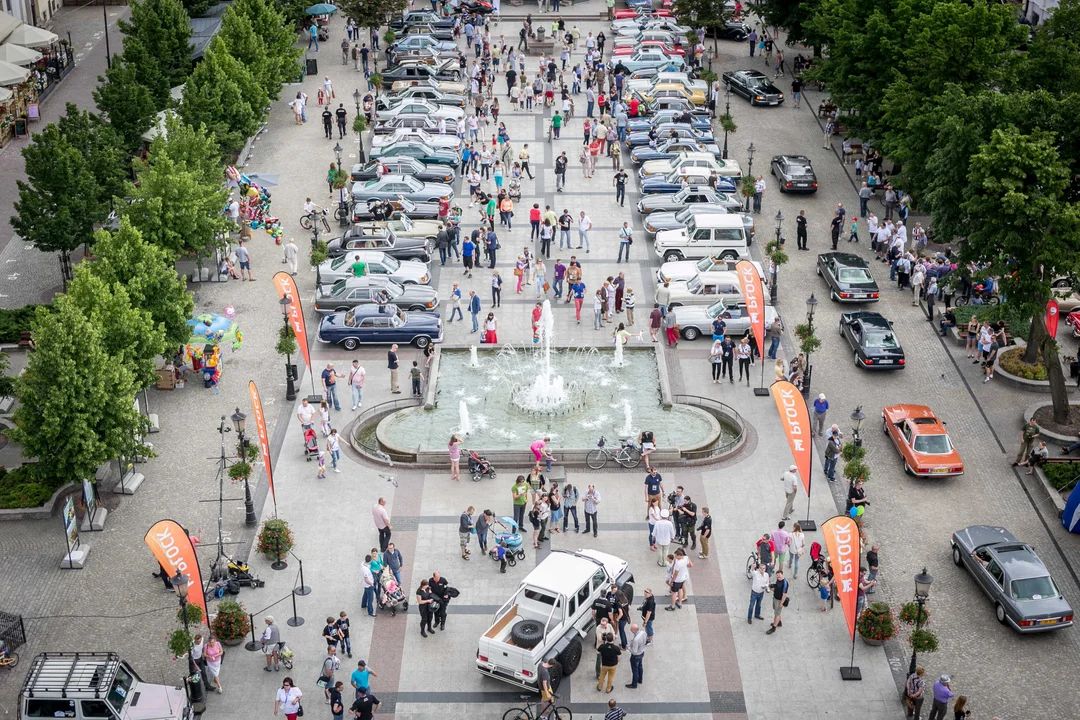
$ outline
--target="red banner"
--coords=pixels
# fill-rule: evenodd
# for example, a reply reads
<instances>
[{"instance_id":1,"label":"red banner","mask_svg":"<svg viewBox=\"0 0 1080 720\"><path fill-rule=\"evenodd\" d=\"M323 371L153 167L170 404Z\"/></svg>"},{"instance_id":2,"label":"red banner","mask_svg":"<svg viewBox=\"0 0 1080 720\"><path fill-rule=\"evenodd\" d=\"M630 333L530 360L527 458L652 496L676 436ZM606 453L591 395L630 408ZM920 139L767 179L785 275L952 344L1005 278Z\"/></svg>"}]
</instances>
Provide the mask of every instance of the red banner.
<instances>
[{"instance_id":1,"label":"red banner","mask_svg":"<svg viewBox=\"0 0 1080 720\"><path fill-rule=\"evenodd\" d=\"M854 643L861 552L859 530L855 521L847 516L836 516L822 523L821 529L824 534L830 564L833 571L837 594L846 619L850 637Z\"/></svg>"},{"instance_id":2,"label":"red banner","mask_svg":"<svg viewBox=\"0 0 1080 720\"><path fill-rule=\"evenodd\" d=\"M295 285L294 279L288 272L282 271L274 275L274 283L279 295L279 299L289 297L288 316L289 322L296 336L297 343L304 358L308 372L311 373L311 366L308 343L306 335L306 327L302 307L298 290Z\"/></svg>"},{"instance_id":3,"label":"red banner","mask_svg":"<svg viewBox=\"0 0 1080 720\"><path fill-rule=\"evenodd\" d=\"M801 393L793 384L787 381L776 381L769 387L782 422L794 460L799 471L805 490L809 496L812 464L812 429L808 409Z\"/></svg>"},{"instance_id":4,"label":"red banner","mask_svg":"<svg viewBox=\"0 0 1080 720\"><path fill-rule=\"evenodd\" d=\"M737 263L736 268L740 281L743 297L746 305L752 331L761 357L764 358L765 322L765 305L762 282L756 267L749 261L744 260Z\"/></svg>"},{"instance_id":5,"label":"red banner","mask_svg":"<svg viewBox=\"0 0 1080 720\"><path fill-rule=\"evenodd\" d=\"M252 406L259 444L266 471L269 489L275 508L276 516L276 497L272 473L271 458L265 419L258 390L255 381L249 381L249 394Z\"/></svg>"},{"instance_id":6,"label":"red banner","mask_svg":"<svg viewBox=\"0 0 1080 720\"><path fill-rule=\"evenodd\" d=\"M162 567L172 575L178 572L188 575L189 579L187 602L198 606L203 610L204 622L208 616L203 589L203 584L194 546L189 536L182 526L172 520L161 520L151 527L143 538Z\"/></svg>"},{"instance_id":7,"label":"red banner","mask_svg":"<svg viewBox=\"0 0 1080 720\"><path fill-rule=\"evenodd\" d=\"M1050 300L1047 304L1046 311L1045 324L1050 337L1056 337L1060 316L1058 300Z\"/></svg>"}]
</instances>

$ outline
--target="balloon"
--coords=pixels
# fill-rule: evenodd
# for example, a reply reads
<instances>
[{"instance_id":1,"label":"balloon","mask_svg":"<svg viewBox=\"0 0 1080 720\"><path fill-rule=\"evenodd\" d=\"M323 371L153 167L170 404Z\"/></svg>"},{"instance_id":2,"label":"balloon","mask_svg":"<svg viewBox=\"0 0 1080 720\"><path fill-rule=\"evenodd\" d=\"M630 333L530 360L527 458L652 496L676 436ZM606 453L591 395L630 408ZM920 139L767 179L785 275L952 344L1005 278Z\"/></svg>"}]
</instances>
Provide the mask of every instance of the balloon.
<instances>
[{"instance_id":1,"label":"balloon","mask_svg":"<svg viewBox=\"0 0 1080 720\"><path fill-rule=\"evenodd\" d=\"M850 517L853 519L857 517L858 517L858 510L859 510L858 506L852 506L852 507L849 512Z\"/></svg>"},{"instance_id":2,"label":"balloon","mask_svg":"<svg viewBox=\"0 0 1080 720\"><path fill-rule=\"evenodd\" d=\"M224 311L225 316L230 319L234 318L236 314L234 307L230 305L231 306L225 306Z\"/></svg>"},{"instance_id":3,"label":"balloon","mask_svg":"<svg viewBox=\"0 0 1080 720\"><path fill-rule=\"evenodd\" d=\"M860 505L856 507L857 511L857 516L861 516L864 514L865 510L864 506Z\"/></svg>"}]
</instances>

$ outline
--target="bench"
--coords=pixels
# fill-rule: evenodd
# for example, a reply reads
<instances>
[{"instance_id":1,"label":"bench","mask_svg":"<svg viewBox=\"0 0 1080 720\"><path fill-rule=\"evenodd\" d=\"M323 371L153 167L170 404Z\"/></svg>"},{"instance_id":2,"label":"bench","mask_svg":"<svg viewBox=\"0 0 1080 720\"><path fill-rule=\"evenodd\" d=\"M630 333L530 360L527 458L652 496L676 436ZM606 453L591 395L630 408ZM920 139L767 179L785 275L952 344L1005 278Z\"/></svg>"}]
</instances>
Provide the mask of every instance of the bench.
<instances>
[{"instance_id":1,"label":"bench","mask_svg":"<svg viewBox=\"0 0 1080 720\"><path fill-rule=\"evenodd\" d=\"M1080 463L1080 457L1073 457L1066 455L1062 455L1064 456L1048 457L1042 464L1049 464L1054 463L1058 464L1067 463Z\"/></svg>"},{"instance_id":2,"label":"bench","mask_svg":"<svg viewBox=\"0 0 1080 720\"><path fill-rule=\"evenodd\" d=\"M32 336L32 332L28 331L21 331L19 334L18 347L21 349L34 349L34 342Z\"/></svg>"},{"instance_id":3,"label":"bench","mask_svg":"<svg viewBox=\"0 0 1080 720\"><path fill-rule=\"evenodd\" d=\"M864 147L863 143L851 143L850 146L852 155L863 155Z\"/></svg>"},{"instance_id":4,"label":"bench","mask_svg":"<svg viewBox=\"0 0 1080 720\"><path fill-rule=\"evenodd\" d=\"M826 118L832 115L836 111L837 107L835 104L827 101L823 101L819 103L818 112L818 116L822 118Z\"/></svg>"}]
</instances>

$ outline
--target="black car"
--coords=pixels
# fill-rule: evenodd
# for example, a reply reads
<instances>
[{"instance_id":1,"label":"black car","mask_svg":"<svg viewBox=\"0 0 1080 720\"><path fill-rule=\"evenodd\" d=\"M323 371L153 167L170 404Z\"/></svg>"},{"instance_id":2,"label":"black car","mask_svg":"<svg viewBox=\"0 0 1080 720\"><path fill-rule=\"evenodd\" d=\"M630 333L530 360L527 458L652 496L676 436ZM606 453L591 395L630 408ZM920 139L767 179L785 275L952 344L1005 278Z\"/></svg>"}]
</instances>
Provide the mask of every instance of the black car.
<instances>
[{"instance_id":1,"label":"black car","mask_svg":"<svg viewBox=\"0 0 1080 720\"><path fill-rule=\"evenodd\" d=\"M784 94L771 83L766 75L756 70L739 70L722 73L723 82L735 93L748 99L752 105L778 105L784 102Z\"/></svg>"},{"instance_id":2,"label":"black car","mask_svg":"<svg viewBox=\"0 0 1080 720\"><path fill-rule=\"evenodd\" d=\"M818 255L816 271L819 276L823 277L828 287L831 299L838 302L855 303L878 302L880 293L877 283L870 273L867 261L853 253L830 252Z\"/></svg>"},{"instance_id":3,"label":"black car","mask_svg":"<svg viewBox=\"0 0 1080 720\"><path fill-rule=\"evenodd\" d=\"M841 314L839 326L840 335L853 347L855 365L867 369L880 369L887 370L902 369L906 366L904 352L892 329L892 323L877 312L864 311Z\"/></svg>"},{"instance_id":4,"label":"black car","mask_svg":"<svg viewBox=\"0 0 1080 720\"><path fill-rule=\"evenodd\" d=\"M405 13L403 17L399 16L389 22L388 27L398 33L403 29L407 27L419 25L430 25L435 27L452 29L454 24L454 19L449 17L445 18L441 17L435 12L428 10L416 10Z\"/></svg>"},{"instance_id":5,"label":"black car","mask_svg":"<svg viewBox=\"0 0 1080 720\"><path fill-rule=\"evenodd\" d=\"M418 260L422 262L431 262L431 248L427 238L419 237L400 237L383 227L372 227L355 224L343 235L327 242L328 258L333 259L353 250L373 250L383 252L399 260Z\"/></svg>"},{"instance_id":6,"label":"black car","mask_svg":"<svg viewBox=\"0 0 1080 720\"><path fill-rule=\"evenodd\" d=\"M721 25L716 25L705 28L705 36L708 38L714 38L738 41L743 41L747 39L751 30L750 26L741 22L728 22Z\"/></svg>"},{"instance_id":7,"label":"black car","mask_svg":"<svg viewBox=\"0 0 1080 720\"><path fill-rule=\"evenodd\" d=\"M370 180L378 176L378 168L380 164L388 169L390 174L412 175L422 182L453 183L456 172L448 165L442 164L426 164L417 159L406 156L382 157L377 161L353 165L351 171L351 180L356 181Z\"/></svg>"},{"instance_id":8,"label":"black car","mask_svg":"<svg viewBox=\"0 0 1080 720\"><path fill-rule=\"evenodd\" d=\"M420 62L403 64L387 69L382 73L384 90L390 90L394 82L403 81L425 81L431 79L440 80L461 81L461 72L459 64L453 60L448 61L435 65Z\"/></svg>"},{"instance_id":9,"label":"black car","mask_svg":"<svg viewBox=\"0 0 1080 720\"><path fill-rule=\"evenodd\" d=\"M400 128L419 128L429 132L437 132L439 124L438 118L423 113L408 113L395 116L388 120L377 122L373 128L374 135L391 134Z\"/></svg>"},{"instance_id":10,"label":"black car","mask_svg":"<svg viewBox=\"0 0 1080 720\"><path fill-rule=\"evenodd\" d=\"M812 168L810 159L800 155L780 155L772 157L771 166L771 173L778 179L780 192L816 193L818 189L817 178Z\"/></svg>"}]
</instances>

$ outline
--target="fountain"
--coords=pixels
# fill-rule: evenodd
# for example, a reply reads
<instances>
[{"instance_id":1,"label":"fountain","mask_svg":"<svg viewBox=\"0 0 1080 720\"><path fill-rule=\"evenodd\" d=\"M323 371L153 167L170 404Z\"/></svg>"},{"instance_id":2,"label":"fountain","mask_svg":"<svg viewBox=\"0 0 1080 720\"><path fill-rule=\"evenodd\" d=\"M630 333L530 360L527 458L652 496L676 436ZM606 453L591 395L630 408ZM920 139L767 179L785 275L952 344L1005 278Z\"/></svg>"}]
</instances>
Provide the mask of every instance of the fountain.
<instances>
[{"instance_id":1,"label":"fountain","mask_svg":"<svg viewBox=\"0 0 1080 720\"><path fill-rule=\"evenodd\" d=\"M476 368L480 366L478 355L477 346L473 344L470 348L470 360L469 367Z\"/></svg>"},{"instance_id":2,"label":"fountain","mask_svg":"<svg viewBox=\"0 0 1080 720\"><path fill-rule=\"evenodd\" d=\"M633 435L632 424L632 409L630 404L628 401L624 401L624 424L620 434L621 436L630 437Z\"/></svg>"},{"instance_id":3,"label":"fountain","mask_svg":"<svg viewBox=\"0 0 1080 720\"><path fill-rule=\"evenodd\" d=\"M471 431L471 426L468 407L466 400L463 399L459 401L458 409L459 413L459 422L458 431L464 435L469 435ZM475 345L473 349L475 350Z\"/></svg>"},{"instance_id":4,"label":"fountain","mask_svg":"<svg viewBox=\"0 0 1080 720\"><path fill-rule=\"evenodd\" d=\"M567 382L563 376L555 373L552 369L552 342L554 326L554 319L549 300L544 300L538 329L540 344L539 356L533 358L537 365L535 375L530 385L515 383L511 389L510 398L512 403L527 413L550 414L559 414L577 410L584 406L586 400L585 391L579 383L573 380Z\"/></svg>"},{"instance_id":5,"label":"fountain","mask_svg":"<svg viewBox=\"0 0 1080 720\"><path fill-rule=\"evenodd\" d=\"M615 340L614 358L612 362L612 367L622 367L624 363L624 343L619 335L616 335Z\"/></svg>"}]
</instances>

